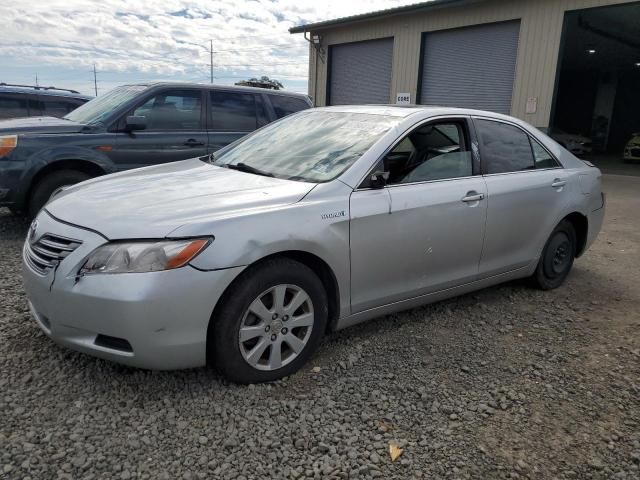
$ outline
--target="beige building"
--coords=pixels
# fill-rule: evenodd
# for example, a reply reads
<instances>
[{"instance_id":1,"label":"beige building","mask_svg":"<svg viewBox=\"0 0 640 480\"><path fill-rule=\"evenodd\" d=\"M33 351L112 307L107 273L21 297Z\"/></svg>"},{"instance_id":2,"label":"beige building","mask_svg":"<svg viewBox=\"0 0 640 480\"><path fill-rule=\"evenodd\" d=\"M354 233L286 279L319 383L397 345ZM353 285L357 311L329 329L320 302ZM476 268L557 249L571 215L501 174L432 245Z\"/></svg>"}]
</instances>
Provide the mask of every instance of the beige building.
<instances>
[{"instance_id":1,"label":"beige building","mask_svg":"<svg viewBox=\"0 0 640 480\"><path fill-rule=\"evenodd\" d=\"M553 127L592 139L595 149L620 150L633 131L640 131L640 11L640 2L620 0L433 0L423 3L328 21L294 27L290 33L303 33L310 43L309 72L309 93L317 106L352 103L413 103L471 107L508 113L542 128Z\"/></svg>"}]
</instances>

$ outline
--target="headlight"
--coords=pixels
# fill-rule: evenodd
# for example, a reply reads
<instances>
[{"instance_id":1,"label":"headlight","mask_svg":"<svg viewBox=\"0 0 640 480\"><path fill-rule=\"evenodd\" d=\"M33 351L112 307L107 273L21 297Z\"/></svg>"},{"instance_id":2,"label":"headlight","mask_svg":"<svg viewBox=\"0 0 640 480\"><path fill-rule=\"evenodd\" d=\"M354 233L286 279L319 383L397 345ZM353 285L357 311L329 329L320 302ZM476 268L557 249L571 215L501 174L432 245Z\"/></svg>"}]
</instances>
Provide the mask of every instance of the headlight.
<instances>
[{"instance_id":1,"label":"headlight","mask_svg":"<svg viewBox=\"0 0 640 480\"><path fill-rule=\"evenodd\" d=\"M9 135L7 136L0 136L0 157L7 156L17 147L18 139L17 135Z\"/></svg>"},{"instance_id":2,"label":"headlight","mask_svg":"<svg viewBox=\"0 0 640 480\"><path fill-rule=\"evenodd\" d=\"M98 274L137 273L159 271L179 268L187 264L209 245L211 238L199 239L118 242L109 243L98 248L92 252L79 271L79 275Z\"/></svg>"}]
</instances>

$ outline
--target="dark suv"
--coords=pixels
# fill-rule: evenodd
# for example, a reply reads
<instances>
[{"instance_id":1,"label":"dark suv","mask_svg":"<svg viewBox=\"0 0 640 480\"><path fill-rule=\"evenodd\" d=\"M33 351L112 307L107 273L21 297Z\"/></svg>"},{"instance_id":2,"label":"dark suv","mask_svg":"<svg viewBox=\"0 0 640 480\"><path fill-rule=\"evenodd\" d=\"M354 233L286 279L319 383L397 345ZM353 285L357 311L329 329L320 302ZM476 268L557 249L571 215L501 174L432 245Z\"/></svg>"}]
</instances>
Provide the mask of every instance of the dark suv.
<instances>
[{"instance_id":1,"label":"dark suv","mask_svg":"<svg viewBox=\"0 0 640 480\"><path fill-rule=\"evenodd\" d=\"M123 85L89 102L60 119L49 117L18 119L0 121L0 206L7 206L14 212L25 212L33 217L55 191L61 188L96 176L128 169L207 155L225 146L250 132L286 115L313 106L308 96L256 88L173 83Z\"/></svg>"},{"instance_id":2,"label":"dark suv","mask_svg":"<svg viewBox=\"0 0 640 480\"><path fill-rule=\"evenodd\" d=\"M69 113L93 98L88 96L82 95L78 91L50 87L19 85L0 83L0 119L41 116L63 117Z\"/></svg>"}]
</instances>

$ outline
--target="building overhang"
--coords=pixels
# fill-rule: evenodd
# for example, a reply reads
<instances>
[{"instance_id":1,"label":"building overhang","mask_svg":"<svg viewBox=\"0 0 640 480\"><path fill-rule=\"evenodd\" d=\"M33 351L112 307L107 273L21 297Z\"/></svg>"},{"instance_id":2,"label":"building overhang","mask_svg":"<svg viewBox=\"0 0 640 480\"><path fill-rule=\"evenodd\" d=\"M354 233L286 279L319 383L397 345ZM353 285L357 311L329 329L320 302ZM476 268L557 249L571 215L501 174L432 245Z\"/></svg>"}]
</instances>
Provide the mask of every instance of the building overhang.
<instances>
[{"instance_id":1,"label":"building overhang","mask_svg":"<svg viewBox=\"0 0 640 480\"><path fill-rule=\"evenodd\" d=\"M289 33L294 34L314 31L341 26L366 21L413 13L460 6L466 4L483 2L487 0L433 0L399 7L398 7L345 17L332 20L301 25L290 28Z\"/></svg>"}]
</instances>

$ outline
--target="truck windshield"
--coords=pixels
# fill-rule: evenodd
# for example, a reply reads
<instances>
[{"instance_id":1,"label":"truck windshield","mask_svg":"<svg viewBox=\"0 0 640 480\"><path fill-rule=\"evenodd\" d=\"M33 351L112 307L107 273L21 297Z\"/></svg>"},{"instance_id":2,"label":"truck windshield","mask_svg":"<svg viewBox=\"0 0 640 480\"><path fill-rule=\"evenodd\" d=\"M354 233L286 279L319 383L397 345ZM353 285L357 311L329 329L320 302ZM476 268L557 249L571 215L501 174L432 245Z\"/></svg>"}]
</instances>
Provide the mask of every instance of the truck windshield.
<instances>
[{"instance_id":1,"label":"truck windshield","mask_svg":"<svg viewBox=\"0 0 640 480\"><path fill-rule=\"evenodd\" d=\"M105 94L95 98L69 113L62 118L83 124L94 124L102 122L114 111L148 88L146 85L124 85L126 86L117 87Z\"/></svg>"},{"instance_id":2,"label":"truck windshield","mask_svg":"<svg viewBox=\"0 0 640 480\"><path fill-rule=\"evenodd\" d=\"M305 110L263 128L222 150L214 155L214 165L285 179L318 183L334 179L348 168L391 128L401 121L400 117L370 114Z\"/></svg>"}]
</instances>

